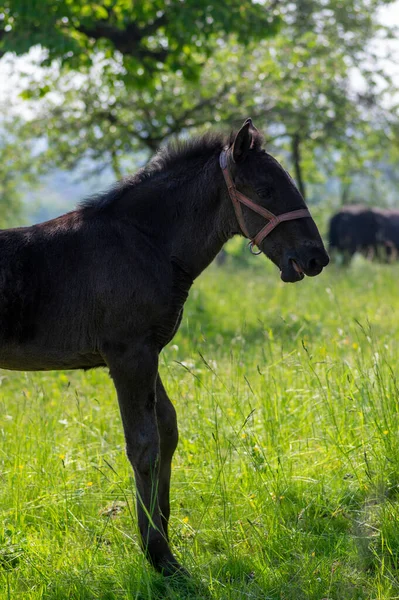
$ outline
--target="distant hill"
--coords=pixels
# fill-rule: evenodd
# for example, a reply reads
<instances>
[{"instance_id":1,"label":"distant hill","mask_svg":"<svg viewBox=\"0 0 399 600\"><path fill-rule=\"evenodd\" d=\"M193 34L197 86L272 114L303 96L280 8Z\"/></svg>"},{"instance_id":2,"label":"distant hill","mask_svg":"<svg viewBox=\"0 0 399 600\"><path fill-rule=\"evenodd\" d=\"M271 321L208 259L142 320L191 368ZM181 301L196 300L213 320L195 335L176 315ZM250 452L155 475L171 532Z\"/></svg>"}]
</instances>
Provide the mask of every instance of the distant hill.
<instances>
[{"instance_id":1,"label":"distant hill","mask_svg":"<svg viewBox=\"0 0 399 600\"><path fill-rule=\"evenodd\" d=\"M24 190L23 199L25 208L22 225L26 225L45 221L75 208L79 201L108 187L115 181L113 174L110 170L102 172L100 175L92 176L85 176L81 173L73 173L56 170L42 178L40 184L36 188Z\"/></svg>"}]
</instances>

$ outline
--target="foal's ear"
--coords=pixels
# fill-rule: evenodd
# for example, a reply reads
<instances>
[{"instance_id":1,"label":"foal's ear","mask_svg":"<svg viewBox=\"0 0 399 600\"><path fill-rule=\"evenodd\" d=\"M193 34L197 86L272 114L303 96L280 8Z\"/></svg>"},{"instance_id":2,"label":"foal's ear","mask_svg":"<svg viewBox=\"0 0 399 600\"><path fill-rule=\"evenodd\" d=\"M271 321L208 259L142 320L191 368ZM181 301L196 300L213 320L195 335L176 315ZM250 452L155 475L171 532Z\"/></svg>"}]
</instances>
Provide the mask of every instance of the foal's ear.
<instances>
[{"instance_id":1,"label":"foal's ear","mask_svg":"<svg viewBox=\"0 0 399 600\"><path fill-rule=\"evenodd\" d=\"M232 150L232 155L234 162L238 162L243 161L246 157L250 148L251 148L253 141L253 133L258 131L253 124L251 119L247 118L243 125L237 134L233 143Z\"/></svg>"}]
</instances>

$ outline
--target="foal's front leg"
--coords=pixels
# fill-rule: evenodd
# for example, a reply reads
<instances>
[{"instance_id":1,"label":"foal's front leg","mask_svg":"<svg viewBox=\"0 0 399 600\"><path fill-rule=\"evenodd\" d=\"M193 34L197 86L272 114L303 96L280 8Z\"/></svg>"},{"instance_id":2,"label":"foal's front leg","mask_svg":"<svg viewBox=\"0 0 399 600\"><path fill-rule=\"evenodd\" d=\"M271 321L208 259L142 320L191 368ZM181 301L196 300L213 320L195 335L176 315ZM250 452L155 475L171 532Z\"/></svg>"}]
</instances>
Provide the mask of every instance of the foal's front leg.
<instances>
[{"instance_id":1,"label":"foal's front leg","mask_svg":"<svg viewBox=\"0 0 399 600\"><path fill-rule=\"evenodd\" d=\"M175 409L167 394L160 377L158 373L156 389L156 411L160 441L161 456L159 470L159 480L158 497L164 531L168 539L168 524L170 512L170 502L169 498L170 492L171 464L172 458L178 442L178 431L176 413Z\"/></svg>"},{"instance_id":2,"label":"foal's front leg","mask_svg":"<svg viewBox=\"0 0 399 600\"><path fill-rule=\"evenodd\" d=\"M126 451L135 473L137 496L137 509L139 526L143 548L147 556L156 569L167 575L183 570L171 552L163 527L158 498L160 455L160 442L157 423L156 408L156 386L158 363L157 352L147 346L142 346L124 354L108 352L106 358L117 392L126 441Z\"/></svg>"}]
</instances>

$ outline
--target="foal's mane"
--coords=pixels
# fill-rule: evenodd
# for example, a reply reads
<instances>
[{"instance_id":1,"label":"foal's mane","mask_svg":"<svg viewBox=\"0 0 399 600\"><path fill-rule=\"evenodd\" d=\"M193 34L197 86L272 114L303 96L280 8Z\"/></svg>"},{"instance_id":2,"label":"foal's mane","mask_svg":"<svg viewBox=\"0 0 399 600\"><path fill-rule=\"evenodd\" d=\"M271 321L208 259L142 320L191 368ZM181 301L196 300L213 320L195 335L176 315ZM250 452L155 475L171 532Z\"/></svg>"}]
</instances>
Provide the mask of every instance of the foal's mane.
<instances>
[{"instance_id":1,"label":"foal's mane","mask_svg":"<svg viewBox=\"0 0 399 600\"><path fill-rule=\"evenodd\" d=\"M85 208L104 209L141 184L151 180L161 173L170 170L179 170L179 176L184 177L184 162L194 160L205 162L215 154L219 154L223 148L232 144L237 134L233 132L229 135L212 132L207 132L201 136L185 140L174 139L158 150L148 163L134 174L126 177L117 182L107 190L91 196L80 202L79 206ZM253 145L257 150L261 145L261 136L258 131L254 129L253 136Z\"/></svg>"}]
</instances>

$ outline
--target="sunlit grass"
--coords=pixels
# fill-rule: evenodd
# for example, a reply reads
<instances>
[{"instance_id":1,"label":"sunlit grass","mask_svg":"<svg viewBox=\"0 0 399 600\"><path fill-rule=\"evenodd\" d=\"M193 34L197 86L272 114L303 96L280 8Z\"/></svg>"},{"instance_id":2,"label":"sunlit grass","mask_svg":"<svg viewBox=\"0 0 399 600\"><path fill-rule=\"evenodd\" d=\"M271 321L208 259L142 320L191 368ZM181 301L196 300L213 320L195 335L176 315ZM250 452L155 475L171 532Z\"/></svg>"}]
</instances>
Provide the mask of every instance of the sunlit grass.
<instances>
[{"instance_id":1,"label":"sunlit grass","mask_svg":"<svg viewBox=\"0 0 399 600\"><path fill-rule=\"evenodd\" d=\"M1 372L0 419L0 597L62 599L180 598L336 599L399 599L399 491L398 382L396 377L399 349L399 266L374 265L357 259L348 271L330 268L319 277L293 286L280 283L277 270L260 258L252 269L232 264L223 269L211 268L194 284L180 331L161 359L162 376L179 414L180 440L173 471L171 534L175 553L193 575L192 583L166 582L147 565L138 547L132 474L124 453L124 442L115 395L106 371L29 374Z\"/></svg>"}]
</instances>

